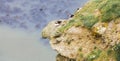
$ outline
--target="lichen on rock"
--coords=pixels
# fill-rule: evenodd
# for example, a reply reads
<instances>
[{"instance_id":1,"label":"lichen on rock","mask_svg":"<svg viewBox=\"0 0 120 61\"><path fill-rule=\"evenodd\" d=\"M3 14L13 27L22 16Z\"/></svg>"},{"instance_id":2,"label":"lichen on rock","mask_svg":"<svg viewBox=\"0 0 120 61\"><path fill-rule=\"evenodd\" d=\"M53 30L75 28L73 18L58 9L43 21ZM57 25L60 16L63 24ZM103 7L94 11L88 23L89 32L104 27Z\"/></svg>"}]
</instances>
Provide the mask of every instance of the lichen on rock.
<instances>
[{"instance_id":1,"label":"lichen on rock","mask_svg":"<svg viewBox=\"0 0 120 61\"><path fill-rule=\"evenodd\" d=\"M65 20L61 20L55 21L50 22L43 30L42 35L45 39L46 38L50 39L50 43L52 48L57 51L60 55L67 57L71 59L75 59L77 61L120 61L120 25L120 0L91 0L80 9L76 11L73 17L69 19ZM70 61L69 59L68 61Z\"/></svg>"}]
</instances>

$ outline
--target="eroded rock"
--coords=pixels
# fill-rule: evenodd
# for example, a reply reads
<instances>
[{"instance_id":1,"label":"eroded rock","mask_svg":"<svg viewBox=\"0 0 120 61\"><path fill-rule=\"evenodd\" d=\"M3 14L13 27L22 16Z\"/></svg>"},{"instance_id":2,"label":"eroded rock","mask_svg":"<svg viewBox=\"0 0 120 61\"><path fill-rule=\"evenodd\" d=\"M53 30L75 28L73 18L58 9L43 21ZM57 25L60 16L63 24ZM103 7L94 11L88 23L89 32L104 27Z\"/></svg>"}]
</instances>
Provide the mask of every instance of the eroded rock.
<instances>
[{"instance_id":1,"label":"eroded rock","mask_svg":"<svg viewBox=\"0 0 120 61\"><path fill-rule=\"evenodd\" d=\"M59 21L53 21L48 24L43 30L43 31L42 35L50 40L51 47L55 50L62 56L68 57L70 59L74 59L77 61L120 61L120 25L120 14L119 12L120 8L117 8L120 6L119 2L120 2L119 0L111 1L113 0L104 0L106 1L100 0L92 0L86 4L83 8L76 12L74 16L66 21L67 20ZM96 5L98 6L95 6ZM91 8L88 8L89 7Z\"/></svg>"}]
</instances>

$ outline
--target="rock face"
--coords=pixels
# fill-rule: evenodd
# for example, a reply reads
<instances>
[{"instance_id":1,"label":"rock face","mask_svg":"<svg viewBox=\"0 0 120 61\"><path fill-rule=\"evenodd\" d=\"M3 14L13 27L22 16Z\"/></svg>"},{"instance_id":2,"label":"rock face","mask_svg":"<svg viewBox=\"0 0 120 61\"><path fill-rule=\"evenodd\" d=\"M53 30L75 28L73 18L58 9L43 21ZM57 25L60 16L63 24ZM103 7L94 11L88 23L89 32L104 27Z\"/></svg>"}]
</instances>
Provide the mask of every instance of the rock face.
<instances>
[{"instance_id":1,"label":"rock face","mask_svg":"<svg viewBox=\"0 0 120 61\"><path fill-rule=\"evenodd\" d=\"M73 17L67 20L63 20L53 21L48 24L43 30L42 35L45 39L46 38L50 39L50 43L53 49L57 51L60 55L67 57L70 59L75 59L75 61L120 61L120 25L120 0L114 0L116 1L108 0L92 0L88 2L82 9L78 9L78 11L76 11ZM66 60L62 60L60 61L64 61ZM69 61L71 60L67 60L65 61Z\"/></svg>"},{"instance_id":2,"label":"rock face","mask_svg":"<svg viewBox=\"0 0 120 61\"><path fill-rule=\"evenodd\" d=\"M77 61L75 59L71 59L67 57L63 56L59 54L56 56L56 61Z\"/></svg>"}]
</instances>

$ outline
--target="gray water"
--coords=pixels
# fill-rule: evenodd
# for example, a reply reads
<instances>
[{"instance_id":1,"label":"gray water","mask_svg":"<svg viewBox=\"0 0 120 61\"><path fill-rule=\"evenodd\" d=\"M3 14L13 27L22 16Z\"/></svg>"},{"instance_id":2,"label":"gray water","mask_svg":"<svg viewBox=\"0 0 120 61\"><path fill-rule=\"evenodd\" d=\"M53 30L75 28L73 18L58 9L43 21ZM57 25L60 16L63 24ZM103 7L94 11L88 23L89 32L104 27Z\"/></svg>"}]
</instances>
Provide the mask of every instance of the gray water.
<instances>
[{"instance_id":1,"label":"gray water","mask_svg":"<svg viewBox=\"0 0 120 61\"><path fill-rule=\"evenodd\" d=\"M78 7L82 7L83 5L87 0L0 0L0 61L55 61L55 57L57 53L51 48L48 42L48 40L45 40L41 38L41 31L46 24L52 20L59 19L65 19L69 18L69 16L75 12Z\"/></svg>"}]
</instances>

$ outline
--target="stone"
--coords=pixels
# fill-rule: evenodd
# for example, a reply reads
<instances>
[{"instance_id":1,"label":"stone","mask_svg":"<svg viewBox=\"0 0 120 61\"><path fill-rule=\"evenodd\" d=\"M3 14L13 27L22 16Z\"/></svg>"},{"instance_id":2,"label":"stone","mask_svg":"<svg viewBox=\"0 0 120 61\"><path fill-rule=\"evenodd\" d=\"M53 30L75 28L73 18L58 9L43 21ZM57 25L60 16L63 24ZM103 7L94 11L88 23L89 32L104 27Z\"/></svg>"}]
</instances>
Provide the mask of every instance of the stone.
<instances>
[{"instance_id":1,"label":"stone","mask_svg":"<svg viewBox=\"0 0 120 61\"><path fill-rule=\"evenodd\" d=\"M63 59L63 61L67 61L70 59L74 59L77 61L120 61L120 41L120 7L119 9L120 4L120 0L114 0L116 1L108 0L91 0L81 9L75 12L74 16L66 21L55 21L51 22L43 29L43 33L42 35L50 40L51 47L59 53L60 55L57 56L63 56L60 60L60 57L58 61ZM64 58L66 57L70 58L68 59Z\"/></svg>"}]
</instances>

